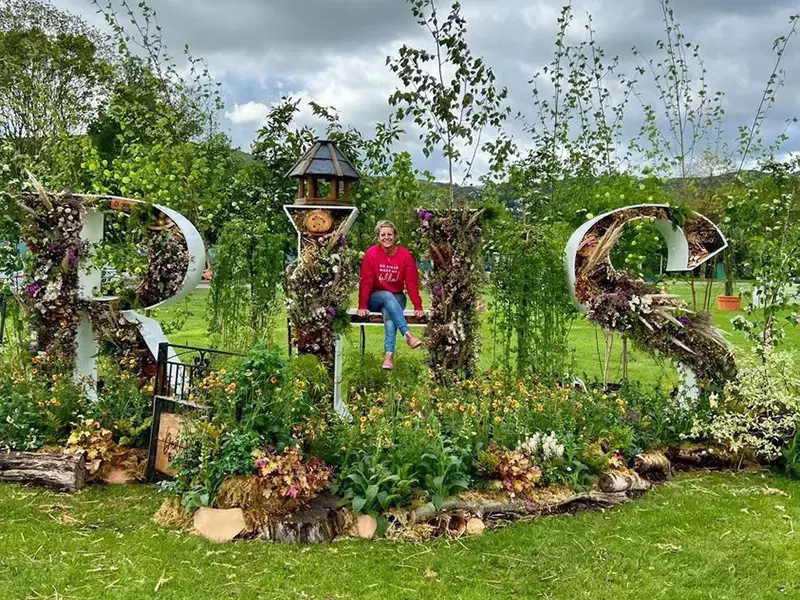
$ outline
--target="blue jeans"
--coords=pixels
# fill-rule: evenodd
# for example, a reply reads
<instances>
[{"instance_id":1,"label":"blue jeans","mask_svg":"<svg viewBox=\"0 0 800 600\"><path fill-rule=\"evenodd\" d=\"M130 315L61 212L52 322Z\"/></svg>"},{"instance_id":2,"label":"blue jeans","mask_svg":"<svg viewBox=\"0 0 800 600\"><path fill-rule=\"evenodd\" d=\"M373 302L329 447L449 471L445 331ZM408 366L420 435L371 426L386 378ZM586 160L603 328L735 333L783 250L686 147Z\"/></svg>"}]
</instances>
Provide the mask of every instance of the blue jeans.
<instances>
[{"instance_id":1,"label":"blue jeans","mask_svg":"<svg viewBox=\"0 0 800 600\"><path fill-rule=\"evenodd\" d=\"M403 336L408 332L409 328L403 312L407 301L406 296L402 293L392 293L388 291L376 291L371 293L368 302L368 309L372 312L382 312L384 320L385 330L384 351L394 353L396 345L396 335L398 328Z\"/></svg>"}]
</instances>

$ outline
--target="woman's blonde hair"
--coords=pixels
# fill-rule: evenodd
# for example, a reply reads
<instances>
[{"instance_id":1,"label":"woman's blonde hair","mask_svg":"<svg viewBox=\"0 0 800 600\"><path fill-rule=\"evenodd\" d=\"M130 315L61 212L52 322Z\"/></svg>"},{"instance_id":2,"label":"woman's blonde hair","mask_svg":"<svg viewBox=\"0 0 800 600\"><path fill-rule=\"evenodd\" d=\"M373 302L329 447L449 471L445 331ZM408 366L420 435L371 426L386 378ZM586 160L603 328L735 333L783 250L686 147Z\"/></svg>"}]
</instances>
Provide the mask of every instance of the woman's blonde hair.
<instances>
[{"instance_id":1,"label":"woman's blonde hair","mask_svg":"<svg viewBox=\"0 0 800 600\"><path fill-rule=\"evenodd\" d=\"M376 236L379 235L380 230L384 228L391 228L396 236L398 236L398 230L394 223L390 221L386 220L382 220L377 223L375 228L375 232Z\"/></svg>"}]
</instances>

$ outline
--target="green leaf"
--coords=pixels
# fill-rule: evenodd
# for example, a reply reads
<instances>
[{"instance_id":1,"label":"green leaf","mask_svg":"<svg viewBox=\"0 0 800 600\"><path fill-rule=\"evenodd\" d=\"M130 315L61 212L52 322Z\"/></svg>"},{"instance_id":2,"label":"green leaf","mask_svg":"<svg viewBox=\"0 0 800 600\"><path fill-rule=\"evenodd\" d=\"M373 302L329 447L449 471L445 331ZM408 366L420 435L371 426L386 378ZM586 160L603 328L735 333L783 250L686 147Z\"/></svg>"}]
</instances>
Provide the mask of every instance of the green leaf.
<instances>
[{"instance_id":1,"label":"green leaf","mask_svg":"<svg viewBox=\"0 0 800 600\"><path fill-rule=\"evenodd\" d=\"M366 503L366 499L362 497L354 497L352 503L352 509L354 513L359 513L363 510Z\"/></svg>"}]
</instances>

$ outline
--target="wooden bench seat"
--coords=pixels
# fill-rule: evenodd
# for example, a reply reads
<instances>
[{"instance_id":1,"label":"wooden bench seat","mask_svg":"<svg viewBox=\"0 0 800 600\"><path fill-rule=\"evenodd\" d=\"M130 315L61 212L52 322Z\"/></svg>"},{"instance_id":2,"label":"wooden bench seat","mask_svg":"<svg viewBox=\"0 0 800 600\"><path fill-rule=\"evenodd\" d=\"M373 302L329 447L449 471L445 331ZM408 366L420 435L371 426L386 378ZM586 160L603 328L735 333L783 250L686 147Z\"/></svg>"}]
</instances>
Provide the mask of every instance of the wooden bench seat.
<instances>
[{"instance_id":1,"label":"wooden bench seat","mask_svg":"<svg viewBox=\"0 0 800 600\"><path fill-rule=\"evenodd\" d=\"M384 326L384 320L381 312L371 312L367 315L362 317L357 315L357 309L349 309L347 312L350 317L351 326L355 326L360 328L360 347L362 356L365 354L366 339L365 326ZM427 323L427 314L420 317L415 316L414 311L406 309L404 312L409 327L424 327Z\"/></svg>"}]
</instances>

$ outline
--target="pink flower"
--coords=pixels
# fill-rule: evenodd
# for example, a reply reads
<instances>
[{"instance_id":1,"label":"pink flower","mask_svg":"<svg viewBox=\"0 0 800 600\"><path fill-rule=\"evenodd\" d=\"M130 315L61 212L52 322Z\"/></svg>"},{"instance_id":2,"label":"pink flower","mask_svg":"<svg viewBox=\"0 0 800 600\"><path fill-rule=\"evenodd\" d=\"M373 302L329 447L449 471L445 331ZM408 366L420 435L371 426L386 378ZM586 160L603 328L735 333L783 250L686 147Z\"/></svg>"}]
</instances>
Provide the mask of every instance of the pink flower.
<instances>
[{"instance_id":1,"label":"pink flower","mask_svg":"<svg viewBox=\"0 0 800 600\"><path fill-rule=\"evenodd\" d=\"M292 498L296 498L300 491L295 485L291 485L287 491L287 495L291 496Z\"/></svg>"}]
</instances>

